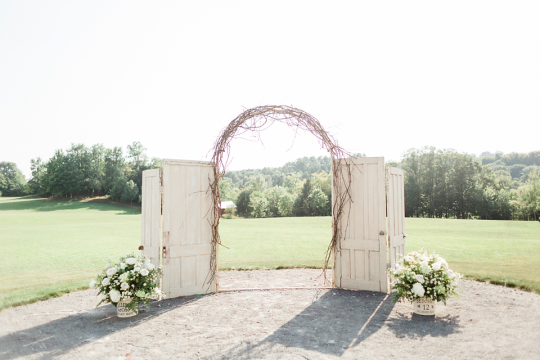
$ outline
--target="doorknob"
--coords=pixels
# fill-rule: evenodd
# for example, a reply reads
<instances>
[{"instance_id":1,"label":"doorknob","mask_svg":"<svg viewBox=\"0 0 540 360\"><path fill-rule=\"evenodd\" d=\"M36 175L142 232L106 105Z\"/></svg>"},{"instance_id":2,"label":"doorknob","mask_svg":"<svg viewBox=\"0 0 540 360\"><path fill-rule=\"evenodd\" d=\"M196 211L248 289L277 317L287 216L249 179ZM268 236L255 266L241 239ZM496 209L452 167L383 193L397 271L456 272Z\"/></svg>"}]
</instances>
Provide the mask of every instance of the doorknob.
<instances>
[{"instance_id":1,"label":"doorknob","mask_svg":"<svg viewBox=\"0 0 540 360\"><path fill-rule=\"evenodd\" d=\"M385 231L381 231L380 230L379 235L383 236L387 233Z\"/></svg>"}]
</instances>

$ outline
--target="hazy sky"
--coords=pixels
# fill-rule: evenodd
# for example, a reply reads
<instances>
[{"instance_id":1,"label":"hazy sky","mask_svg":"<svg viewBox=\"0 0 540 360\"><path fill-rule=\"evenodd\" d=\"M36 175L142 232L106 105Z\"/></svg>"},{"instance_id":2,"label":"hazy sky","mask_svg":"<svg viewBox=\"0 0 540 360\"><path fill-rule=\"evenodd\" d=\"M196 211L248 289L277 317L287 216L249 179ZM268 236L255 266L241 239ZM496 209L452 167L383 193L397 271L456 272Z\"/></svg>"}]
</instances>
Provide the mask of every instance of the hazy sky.
<instances>
[{"instance_id":1,"label":"hazy sky","mask_svg":"<svg viewBox=\"0 0 540 360\"><path fill-rule=\"evenodd\" d=\"M313 115L348 150L398 160L406 149L428 145L479 154L484 151L527 152L540 149L540 1L325 1L118 1L0 1L0 161L14 161L28 177L31 158L49 159L57 148L67 149L71 143L103 143L106 147L123 146L140 140L151 157L203 160L222 129L246 108L270 104L293 105ZM235 140L230 170L282 165L299 157L325 154L309 135L300 136L290 151L294 133L282 125L263 133L264 144Z\"/></svg>"}]
</instances>

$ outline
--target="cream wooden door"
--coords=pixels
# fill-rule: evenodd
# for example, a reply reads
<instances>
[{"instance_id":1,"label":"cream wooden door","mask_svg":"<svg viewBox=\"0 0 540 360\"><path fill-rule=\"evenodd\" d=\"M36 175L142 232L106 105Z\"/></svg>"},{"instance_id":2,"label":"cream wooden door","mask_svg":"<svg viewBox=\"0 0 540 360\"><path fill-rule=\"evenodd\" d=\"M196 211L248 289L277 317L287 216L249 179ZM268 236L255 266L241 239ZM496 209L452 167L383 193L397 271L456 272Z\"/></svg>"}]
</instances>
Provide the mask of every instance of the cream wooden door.
<instances>
[{"instance_id":1,"label":"cream wooden door","mask_svg":"<svg viewBox=\"0 0 540 360\"><path fill-rule=\"evenodd\" d=\"M209 187L213 180L213 164L205 162L164 159L163 164L163 291L167 298L212 292L217 290L217 284L215 280L212 284L208 283L210 269L211 247L211 231L212 215L211 211L212 199Z\"/></svg>"},{"instance_id":2,"label":"cream wooden door","mask_svg":"<svg viewBox=\"0 0 540 360\"><path fill-rule=\"evenodd\" d=\"M388 229L390 268L394 270L396 262L399 258L399 255L405 255L405 239L406 237L404 227L405 212L404 199L404 170L397 168L391 167L387 169L387 174L388 188L387 199Z\"/></svg>"},{"instance_id":3,"label":"cream wooden door","mask_svg":"<svg viewBox=\"0 0 540 360\"><path fill-rule=\"evenodd\" d=\"M160 238L161 216L160 170L157 169L143 171L142 176L142 196L141 217L142 221L141 236L141 244L143 247L142 253L151 259L152 264L156 266L160 266Z\"/></svg>"},{"instance_id":4,"label":"cream wooden door","mask_svg":"<svg viewBox=\"0 0 540 360\"><path fill-rule=\"evenodd\" d=\"M381 292L387 292L387 286L388 282L386 273L387 265L386 220L384 157L372 157L370 158L354 158L341 160L344 165L350 166L350 172L352 177L350 189L352 201L345 206L341 222L341 229L342 237L339 250L334 254L334 285L339 288L358 290L367 290ZM343 190L349 184L348 173L344 168L343 173L344 179L333 179L334 182L341 181Z\"/></svg>"}]
</instances>

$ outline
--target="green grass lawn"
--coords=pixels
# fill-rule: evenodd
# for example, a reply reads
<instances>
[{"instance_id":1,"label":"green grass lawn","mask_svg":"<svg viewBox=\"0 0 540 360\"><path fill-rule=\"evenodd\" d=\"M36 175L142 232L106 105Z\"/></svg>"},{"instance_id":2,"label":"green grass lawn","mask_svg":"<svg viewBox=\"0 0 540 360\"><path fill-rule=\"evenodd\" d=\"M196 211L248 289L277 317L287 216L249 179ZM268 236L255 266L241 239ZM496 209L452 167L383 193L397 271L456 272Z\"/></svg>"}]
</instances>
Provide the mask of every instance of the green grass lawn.
<instances>
[{"instance_id":1,"label":"green grass lawn","mask_svg":"<svg viewBox=\"0 0 540 360\"><path fill-rule=\"evenodd\" d=\"M136 251L140 241L140 212L134 209L104 203L64 202L48 202L31 198L0 198L0 248L3 260L0 265L0 310L8 306L26 303L71 291L87 287L89 282L106 263L107 258L113 259L129 252Z\"/></svg>"},{"instance_id":2,"label":"green grass lawn","mask_svg":"<svg viewBox=\"0 0 540 360\"><path fill-rule=\"evenodd\" d=\"M140 212L135 209L104 203L78 202L50 202L29 198L0 198L0 249L4 259L0 264L0 310L9 306L31 302L85 287L109 258L114 259L129 252L135 251L140 244ZM452 268L470 277L518 286L540 292L540 222L445 220L406 218L407 250L417 250L423 247L430 252L435 251L446 258ZM283 218L222 220L220 227L222 242L230 249L220 248L220 269L245 269L299 267L322 267L325 253L331 236L330 217L312 217L308 218Z\"/></svg>"}]
</instances>

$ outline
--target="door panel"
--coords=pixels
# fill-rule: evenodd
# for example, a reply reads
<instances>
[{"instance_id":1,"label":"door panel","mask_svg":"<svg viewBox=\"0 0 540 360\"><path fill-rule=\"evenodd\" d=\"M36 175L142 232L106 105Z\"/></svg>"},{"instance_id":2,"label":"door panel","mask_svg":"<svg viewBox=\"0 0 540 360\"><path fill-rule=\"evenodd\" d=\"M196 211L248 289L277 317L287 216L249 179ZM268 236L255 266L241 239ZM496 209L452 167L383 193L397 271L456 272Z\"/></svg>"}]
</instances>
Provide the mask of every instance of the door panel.
<instances>
[{"instance_id":1,"label":"door panel","mask_svg":"<svg viewBox=\"0 0 540 360\"><path fill-rule=\"evenodd\" d=\"M342 235L339 246L339 250L334 257L334 283L336 287L358 290L367 290L385 292L387 288L386 265L387 261L385 201L384 180L384 158L379 157L375 158L353 158L341 160L343 166L348 166L350 170L351 181L350 186L351 201L345 205L340 226ZM341 181L342 190L349 186L349 172L344 168L342 179L333 179L334 182Z\"/></svg>"}]
</instances>

